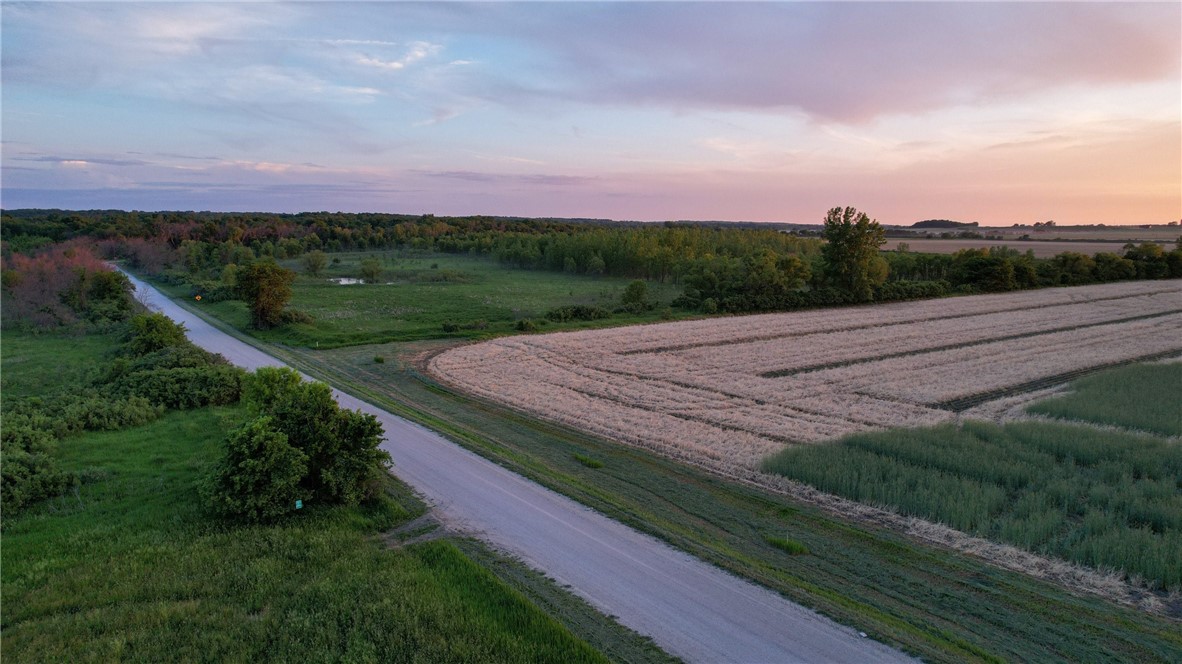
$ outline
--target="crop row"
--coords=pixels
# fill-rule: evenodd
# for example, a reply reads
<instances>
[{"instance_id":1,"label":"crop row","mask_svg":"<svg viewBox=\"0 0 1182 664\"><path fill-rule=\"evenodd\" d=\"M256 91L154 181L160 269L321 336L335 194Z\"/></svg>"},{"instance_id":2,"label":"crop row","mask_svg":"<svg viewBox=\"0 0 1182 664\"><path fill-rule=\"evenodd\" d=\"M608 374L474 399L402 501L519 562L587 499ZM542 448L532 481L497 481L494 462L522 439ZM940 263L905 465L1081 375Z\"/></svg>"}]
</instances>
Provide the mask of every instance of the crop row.
<instances>
[{"instance_id":1,"label":"crop row","mask_svg":"<svg viewBox=\"0 0 1182 664\"><path fill-rule=\"evenodd\" d=\"M991 313L1002 313L1038 309L1060 305L1110 302L1140 295L1160 294L1178 296L1177 283L1154 281L1135 281L1083 287L1057 288L911 302L904 302L844 308L708 319L681 322L675 325L659 325L641 334L628 328L580 333L610 346L618 353L653 353L713 346L725 347L735 343L779 339L808 334L870 329L884 325L952 319Z\"/></svg>"}]
</instances>

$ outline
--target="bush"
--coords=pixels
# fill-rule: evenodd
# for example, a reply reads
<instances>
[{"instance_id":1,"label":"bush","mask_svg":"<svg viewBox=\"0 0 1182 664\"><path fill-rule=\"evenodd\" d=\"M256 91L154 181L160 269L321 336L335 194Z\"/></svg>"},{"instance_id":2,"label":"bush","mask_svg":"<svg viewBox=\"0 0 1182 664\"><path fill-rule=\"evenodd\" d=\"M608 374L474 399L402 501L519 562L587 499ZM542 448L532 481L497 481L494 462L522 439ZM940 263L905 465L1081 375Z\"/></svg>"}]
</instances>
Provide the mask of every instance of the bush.
<instances>
[{"instance_id":1,"label":"bush","mask_svg":"<svg viewBox=\"0 0 1182 664\"><path fill-rule=\"evenodd\" d=\"M0 501L6 514L11 514L31 503L63 493L78 480L76 476L57 467L53 454L56 439L47 431L32 427L28 422L18 423L6 415L2 436L0 434Z\"/></svg>"},{"instance_id":2,"label":"bush","mask_svg":"<svg viewBox=\"0 0 1182 664\"><path fill-rule=\"evenodd\" d=\"M317 250L307 253L303 258L303 263L306 273L312 276L318 276L325 267L327 263L327 255L322 251Z\"/></svg>"},{"instance_id":3,"label":"bush","mask_svg":"<svg viewBox=\"0 0 1182 664\"><path fill-rule=\"evenodd\" d=\"M378 283L381 279L384 270L379 259L371 257L360 260L360 276L363 281L368 284Z\"/></svg>"},{"instance_id":4,"label":"bush","mask_svg":"<svg viewBox=\"0 0 1182 664\"><path fill-rule=\"evenodd\" d=\"M307 470L300 482L304 495L326 503L356 504L372 494L390 456L378 448L382 434L381 424L374 417L360 412L341 409L332 397L331 389L323 383L305 383L293 369L263 368L247 379L243 395L253 413L269 417L270 427L287 436L287 443L307 456Z\"/></svg>"},{"instance_id":5,"label":"bush","mask_svg":"<svg viewBox=\"0 0 1182 664\"><path fill-rule=\"evenodd\" d=\"M385 363L385 359L384 357L380 355L376 355L374 358L374 362L378 364L383 364Z\"/></svg>"},{"instance_id":6,"label":"bush","mask_svg":"<svg viewBox=\"0 0 1182 664\"><path fill-rule=\"evenodd\" d=\"M287 436L274 428L271 418L262 415L249 422L233 433L224 441L222 458L207 481L204 490L207 502L215 513L225 518L238 519L250 522L270 522L295 509L295 501L306 496L300 484L307 471L307 456L300 450L290 445Z\"/></svg>"},{"instance_id":7,"label":"bush","mask_svg":"<svg viewBox=\"0 0 1182 664\"><path fill-rule=\"evenodd\" d=\"M637 305L644 306L647 302L647 284L642 280L633 280L626 288L621 298L621 302L626 308L630 305Z\"/></svg>"},{"instance_id":8,"label":"bush","mask_svg":"<svg viewBox=\"0 0 1182 664\"><path fill-rule=\"evenodd\" d=\"M27 399L8 406L5 410L4 429L24 425L47 432L53 437L60 438L89 430L112 430L143 424L156 419L163 410L141 397L114 398L92 389L77 393L63 393L45 399L37 398Z\"/></svg>"},{"instance_id":9,"label":"bush","mask_svg":"<svg viewBox=\"0 0 1182 664\"><path fill-rule=\"evenodd\" d=\"M215 366L228 366L228 362L222 356L211 353L187 342L182 345L168 347L129 359L124 359L124 366L127 372L143 371L159 369L188 368Z\"/></svg>"},{"instance_id":10,"label":"bush","mask_svg":"<svg viewBox=\"0 0 1182 664\"><path fill-rule=\"evenodd\" d=\"M200 296L204 302L211 303L232 300L238 298L238 291L236 285L228 285L221 281L195 280L190 282L189 294L190 298Z\"/></svg>"},{"instance_id":11,"label":"bush","mask_svg":"<svg viewBox=\"0 0 1182 664\"><path fill-rule=\"evenodd\" d=\"M529 319L520 319L515 324L515 330L523 332L535 332L538 328L537 324L533 321Z\"/></svg>"},{"instance_id":12,"label":"bush","mask_svg":"<svg viewBox=\"0 0 1182 664\"><path fill-rule=\"evenodd\" d=\"M290 324L294 323L311 324L315 322L314 317L304 311L293 309L285 309L280 315L279 321L283 324Z\"/></svg>"},{"instance_id":13,"label":"bush","mask_svg":"<svg viewBox=\"0 0 1182 664\"><path fill-rule=\"evenodd\" d=\"M459 325L452 321L444 321L442 324L442 328L443 332L448 333L453 333L459 331Z\"/></svg>"},{"instance_id":14,"label":"bush","mask_svg":"<svg viewBox=\"0 0 1182 664\"><path fill-rule=\"evenodd\" d=\"M213 405L223 405L237 402L241 397L243 373L239 368L226 366L185 367L133 372L122 375L113 383L112 388L116 393L143 398L154 404L173 409L188 409Z\"/></svg>"},{"instance_id":15,"label":"bush","mask_svg":"<svg viewBox=\"0 0 1182 664\"><path fill-rule=\"evenodd\" d=\"M948 295L951 289L950 285L947 281L939 280L937 281L902 281L885 283L877 287L874 294L874 301L895 301L921 299L941 297Z\"/></svg>"},{"instance_id":16,"label":"bush","mask_svg":"<svg viewBox=\"0 0 1182 664\"><path fill-rule=\"evenodd\" d=\"M131 318L129 332L125 344L125 351L132 356L141 356L174 346L189 345L185 335L184 325L176 323L162 313L140 314Z\"/></svg>"},{"instance_id":17,"label":"bush","mask_svg":"<svg viewBox=\"0 0 1182 664\"><path fill-rule=\"evenodd\" d=\"M555 322L567 322L577 320L587 321L607 318L611 317L611 312L603 308L585 305L570 305L552 309L545 314L546 318Z\"/></svg>"}]
</instances>

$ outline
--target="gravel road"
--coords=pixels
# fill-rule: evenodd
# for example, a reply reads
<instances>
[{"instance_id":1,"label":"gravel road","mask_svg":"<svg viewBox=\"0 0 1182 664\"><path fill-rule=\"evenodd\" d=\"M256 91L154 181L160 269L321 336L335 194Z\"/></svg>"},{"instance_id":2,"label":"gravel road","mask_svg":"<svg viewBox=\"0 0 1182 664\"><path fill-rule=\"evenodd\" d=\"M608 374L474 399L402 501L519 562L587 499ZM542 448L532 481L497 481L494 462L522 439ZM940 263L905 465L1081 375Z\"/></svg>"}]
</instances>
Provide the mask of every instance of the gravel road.
<instances>
[{"instance_id":1,"label":"gravel road","mask_svg":"<svg viewBox=\"0 0 1182 664\"><path fill-rule=\"evenodd\" d=\"M759 586L740 579L610 519L464 449L433 432L334 389L340 405L376 415L386 430L385 448L394 459L393 473L423 495L447 526L472 534L525 561L623 624L650 637L666 651L690 662L816 663L912 661L907 656ZM218 330L133 276L132 280L151 307L186 325L190 340L242 367L285 366L279 360Z\"/></svg>"}]
</instances>

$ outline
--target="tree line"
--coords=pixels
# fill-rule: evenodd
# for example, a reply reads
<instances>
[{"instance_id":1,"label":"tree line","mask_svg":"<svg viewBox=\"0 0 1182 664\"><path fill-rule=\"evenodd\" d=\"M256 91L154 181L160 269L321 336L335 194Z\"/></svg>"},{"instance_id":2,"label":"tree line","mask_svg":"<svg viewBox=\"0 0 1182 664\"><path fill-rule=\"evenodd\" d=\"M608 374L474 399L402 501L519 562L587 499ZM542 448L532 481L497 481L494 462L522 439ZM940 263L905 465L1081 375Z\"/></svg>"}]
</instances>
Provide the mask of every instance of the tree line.
<instances>
[{"instance_id":1,"label":"tree line","mask_svg":"<svg viewBox=\"0 0 1182 664\"><path fill-rule=\"evenodd\" d=\"M213 298L242 298L250 304L256 327L273 327L300 316L281 307L295 274L282 268L264 267L279 260L304 257L305 272L316 274L324 265L324 252L381 249L459 253L490 257L512 268L647 279L683 284L684 292L673 305L710 313L784 310L865 302L927 298L959 293L996 292L1052 286L1182 277L1182 246L1168 248L1154 244L1128 245L1122 253L1084 254L1066 251L1046 260L1005 247L963 250L951 256L880 250L886 239L880 224L850 206L828 211L820 239L803 238L770 229L667 223L658 225L539 219L328 213L274 214L29 210L4 211L0 232L6 264L5 279L17 279L11 257L22 252L37 252L54 243L88 241L103 258L125 259L132 267L156 275L170 268L173 279L193 284Z\"/></svg>"}]
</instances>

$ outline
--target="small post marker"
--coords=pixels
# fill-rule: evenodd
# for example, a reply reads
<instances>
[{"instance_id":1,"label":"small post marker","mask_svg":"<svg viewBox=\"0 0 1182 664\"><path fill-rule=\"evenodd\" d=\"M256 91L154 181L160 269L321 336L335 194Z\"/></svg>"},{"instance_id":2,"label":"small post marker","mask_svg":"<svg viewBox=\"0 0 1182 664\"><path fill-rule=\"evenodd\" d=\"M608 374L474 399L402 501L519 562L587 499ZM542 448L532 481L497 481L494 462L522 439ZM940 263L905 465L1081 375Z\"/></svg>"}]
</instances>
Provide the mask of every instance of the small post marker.
<instances>
[{"instance_id":1,"label":"small post marker","mask_svg":"<svg viewBox=\"0 0 1182 664\"><path fill-rule=\"evenodd\" d=\"M297 499L295 502L295 509L302 509L303 505L303 504L302 500Z\"/></svg>"}]
</instances>

